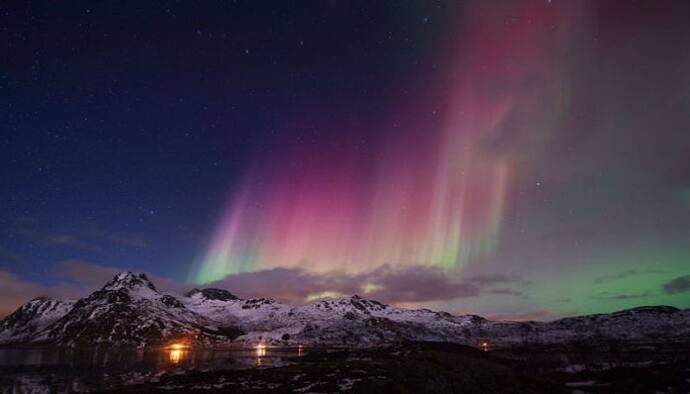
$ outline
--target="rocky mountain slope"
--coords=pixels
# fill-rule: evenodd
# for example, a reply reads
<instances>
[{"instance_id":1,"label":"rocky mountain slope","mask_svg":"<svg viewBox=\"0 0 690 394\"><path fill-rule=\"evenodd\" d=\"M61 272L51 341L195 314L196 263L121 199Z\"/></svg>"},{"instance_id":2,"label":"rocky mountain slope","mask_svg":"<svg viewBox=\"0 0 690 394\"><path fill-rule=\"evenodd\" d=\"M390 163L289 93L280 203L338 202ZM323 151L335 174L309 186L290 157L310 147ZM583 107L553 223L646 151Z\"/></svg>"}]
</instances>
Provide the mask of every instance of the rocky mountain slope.
<instances>
[{"instance_id":1,"label":"rocky mountain slope","mask_svg":"<svg viewBox=\"0 0 690 394\"><path fill-rule=\"evenodd\" d=\"M542 344L634 342L638 343L687 342L690 337L690 311L667 307L642 307L614 313L565 318L549 322L495 322L473 315L458 316L426 309L407 309L394 307L357 296L314 301L300 306L290 306L267 298L243 299L223 289L195 289L179 298L159 292L144 274L121 273L99 290L78 301L60 301L41 298L30 301L0 322L0 343L37 343L136 346L156 345L178 339L209 344L216 343L251 346L261 342L273 345L284 345L368 347L386 343L416 341L436 341L475 345L481 341L490 341L493 346L518 346Z\"/></svg>"},{"instance_id":2,"label":"rocky mountain slope","mask_svg":"<svg viewBox=\"0 0 690 394\"><path fill-rule=\"evenodd\" d=\"M44 297L38 297L26 303L19 308L0 322L0 343L5 342L20 342L29 340L35 336L51 324L66 315L72 308L76 301L72 300L57 300Z\"/></svg>"}]
</instances>

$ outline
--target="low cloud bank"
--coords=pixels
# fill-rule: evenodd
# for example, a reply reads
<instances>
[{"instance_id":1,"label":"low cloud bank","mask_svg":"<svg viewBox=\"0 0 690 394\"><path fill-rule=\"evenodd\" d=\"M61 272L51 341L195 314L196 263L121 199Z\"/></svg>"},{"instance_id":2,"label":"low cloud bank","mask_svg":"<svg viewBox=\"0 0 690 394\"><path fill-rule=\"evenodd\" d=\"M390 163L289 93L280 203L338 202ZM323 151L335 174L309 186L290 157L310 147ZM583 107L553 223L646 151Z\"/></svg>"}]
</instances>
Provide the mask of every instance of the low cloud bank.
<instances>
[{"instance_id":1,"label":"low cloud bank","mask_svg":"<svg viewBox=\"0 0 690 394\"><path fill-rule=\"evenodd\" d=\"M681 276L674 279L664 284L663 287L664 292L671 294L675 294L682 293L690 291L690 275L684 275L686 276Z\"/></svg>"},{"instance_id":2,"label":"low cloud bank","mask_svg":"<svg viewBox=\"0 0 690 394\"><path fill-rule=\"evenodd\" d=\"M231 275L221 280L209 284L206 286L225 288L245 297L270 297L288 302L297 303L323 295L341 295L359 294L366 297L389 303L439 301L478 296L481 288L474 284L453 279L438 268L425 266L413 266L405 268L394 268L389 265L384 265L372 271L356 274L350 274L338 271L323 273L316 273L297 268L279 268Z\"/></svg>"}]
</instances>

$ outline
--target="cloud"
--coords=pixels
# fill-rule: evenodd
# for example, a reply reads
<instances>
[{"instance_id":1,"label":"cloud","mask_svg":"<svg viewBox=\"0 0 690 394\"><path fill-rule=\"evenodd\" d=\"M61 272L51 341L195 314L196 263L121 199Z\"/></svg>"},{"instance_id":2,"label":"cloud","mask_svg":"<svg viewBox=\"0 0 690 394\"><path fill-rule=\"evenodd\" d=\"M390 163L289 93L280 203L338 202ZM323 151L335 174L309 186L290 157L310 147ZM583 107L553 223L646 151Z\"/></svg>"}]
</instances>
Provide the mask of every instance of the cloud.
<instances>
[{"instance_id":1,"label":"cloud","mask_svg":"<svg viewBox=\"0 0 690 394\"><path fill-rule=\"evenodd\" d=\"M651 291L648 290L640 293L625 294L627 293L614 293L606 291L600 292L590 298L594 299L603 300L626 300L631 299L646 298L654 295L655 294Z\"/></svg>"},{"instance_id":2,"label":"cloud","mask_svg":"<svg viewBox=\"0 0 690 394\"><path fill-rule=\"evenodd\" d=\"M340 271L317 273L298 268L278 268L230 275L223 279L206 285L208 287L222 287L243 297L270 297L290 303L300 303L320 296L360 294L369 298L388 303L407 303L450 300L478 296L481 290L479 285L466 281L461 281L435 267L423 266L413 266L402 268L394 268L389 265L384 265L366 273L350 274Z\"/></svg>"},{"instance_id":3,"label":"cloud","mask_svg":"<svg viewBox=\"0 0 690 394\"><path fill-rule=\"evenodd\" d=\"M518 275L510 274L489 274L487 275L478 275L468 278L468 282L469 281L478 285L485 286L499 285L510 284L518 284L520 285L528 283L525 279Z\"/></svg>"},{"instance_id":4,"label":"cloud","mask_svg":"<svg viewBox=\"0 0 690 394\"><path fill-rule=\"evenodd\" d=\"M607 275L602 276L595 279L595 283L600 284L605 283L616 280L621 279L628 277L633 276L637 274L636 270L627 270L619 273Z\"/></svg>"},{"instance_id":5,"label":"cloud","mask_svg":"<svg viewBox=\"0 0 690 394\"><path fill-rule=\"evenodd\" d=\"M366 296L386 302L414 302L441 301L478 296L480 291L479 287L472 283L458 281L441 270L435 267L423 266L414 266L397 270L385 265L369 274L365 274L358 278L360 282L368 281L381 287L367 294Z\"/></svg>"},{"instance_id":6,"label":"cloud","mask_svg":"<svg viewBox=\"0 0 690 394\"><path fill-rule=\"evenodd\" d=\"M11 262L16 263L22 262L24 260L23 256L19 253L16 253L8 250L0 246L0 261L7 261Z\"/></svg>"},{"instance_id":7,"label":"cloud","mask_svg":"<svg viewBox=\"0 0 690 394\"><path fill-rule=\"evenodd\" d=\"M87 294L85 290L73 285L65 284L60 284L53 286L48 286L33 282L23 279L17 275L7 271L0 271L0 318L12 312L22 304L38 296L45 296L57 298L74 298L83 296Z\"/></svg>"},{"instance_id":8,"label":"cloud","mask_svg":"<svg viewBox=\"0 0 690 394\"><path fill-rule=\"evenodd\" d=\"M523 299L527 299L528 298L524 291L507 288L496 288L498 289L494 289L488 290L488 293L500 295L508 295Z\"/></svg>"},{"instance_id":9,"label":"cloud","mask_svg":"<svg viewBox=\"0 0 690 394\"><path fill-rule=\"evenodd\" d=\"M674 279L668 282L663 285L663 292L670 294L676 294L690 291L690 275L684 275L686 276L681 276Z\"/></svg>"},{"instance_id":10,"label":"cloud","mask_svg":"<svg viewBox=\"0 0 690 394\"><path fill-rule=\"evenodd\" d=\"M518 275L512 274L486 274L484 275L480 275L472 276L466 279L467 282L480 287L483 292L498 295L510 296L516 298L525 299L529 298L525 291L525 289L530 282Z\"/></svg>"},{"instance_id":11,"label":"cloud","mask_svg":"<svg viewBox=\"0 0 690 394\"><path fill-rule=\"evenodd\" d=\"M269 297L288 302L301 302L312 294L330 291L344 293L352 293L356 288L348 286L342 279L338 279L338 276L343 274L321 275L298 268L275 268L266 270L242 273L227 276L221 280L204 285L204 287L217 287L224 288L243 297Z\"/></svg>"},{"instance_id":12,"label":"cloud","mask_svg":"<svg viewBox=\"0 0 690 394\"><path fill-rule=\"evenodd\" d=\"M72 247L76 249L87 250L100 250L101 248L94 244L84 241L80 239L75 236L68 234L51 234L43 236L42 241L51 246L65 246Z\"/></svg>"},{"instance_id":13,"label":"cloud","mask_svg":"<svg viewBox=\"0 0 690 394\"><path fill-rule=\"evenodd\" d=\"M641 270L632 269L624 271L614 274L606 275L599 277L595 279L595 283L601 284L634 276L649 274L657 274L664 273L664 271L656 269L651 269Z\"/></svg>"},{"instance_id":14,"label":"cloud","mask_svg":"<svg viewBox=\"0 0 690 394\"><path fill-rule=\"evenodd\" d=\"M143 248L149 245L144 239L138 236L124 234L105 230L92 223L88 223L77 226L81 229L78 232L81 237L90 239L95 241L125 246L135 248Z\"/></svg>"},{"instance_id":15,"label":"cloud","mask_svg":"<svg viewBox=\"0 0 690 394\"><path fill-rule=\"evenodd\" d=\"M136 236L118 233L104 230L90 223L84 223L71 226L69 231L58 231L46 230L42 228L34 221L23 220L18 223L14 233L26 239L36 242L45 246L55 246L68 247L80 250L97 251L103 250L107 245L119 245L134 248L143 248L147 246L147 242L142 238Z\"/></svg>"},{"instance_id":16,"label":"cloud","mask_svg":"<svg viewBox=\"0 0 690 394\"><path fill-rule=\"evenodd\" d=\"M148 244L144 239L136 237L120 235L112 234L114 235L109 235L105 238L110 242L136 248L145 248Z\"/></svg>"},{"instance_id":17,"label":"cloud","mask_svg":"<svg viewBox=\"0 0 690 394\"><path fill-rule=\"evenodd\" d=\"M9 272L4 271L0 271L0 315L4 315L10 312L22 303L29 299L44 293L45 289L38 285L24 280Z\"/></svg>"},{"instance_id":18,"label":"cloud","mask_svg":"<svg viewBox=\"0 0 690 394\"><path fill-rule=\"evenodd\" d=\"M55 246L68 247L81 250L97 251L101 249L98 245L87 241L69 233L55 233L43 232L27 228L20 228L15 233L27 239L45 246Z\"/></svg>"}]
</instances>

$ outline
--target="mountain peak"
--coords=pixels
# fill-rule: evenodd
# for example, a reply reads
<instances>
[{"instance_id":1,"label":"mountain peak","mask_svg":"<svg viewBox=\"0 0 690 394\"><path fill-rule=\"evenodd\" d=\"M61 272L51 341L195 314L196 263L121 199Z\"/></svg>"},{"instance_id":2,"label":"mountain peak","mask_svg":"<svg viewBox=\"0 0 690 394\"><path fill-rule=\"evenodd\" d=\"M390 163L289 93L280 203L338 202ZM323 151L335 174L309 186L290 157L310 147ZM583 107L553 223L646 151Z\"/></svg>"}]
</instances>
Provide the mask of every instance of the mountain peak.
<instances>
[{"instance_id":1,"label":"mountain peak","mask_svg":"<svg viewBox=\"0 0 690 394\"><path fill-rule=\"evenodd\" d=\"M37 296L29 301L29 303L42 302L52 300L52 298L47 296Z\"/></svg>"},{"instance_id":2,"label":"mountain peak","mask_svg":"<svg viewBox=\"0 0 690 394\"><path fill-rule=\"evenodd\" d=\"M224 289L211 288L207 288L202 290L196 288L184 294L187 297L201 297L210 300L228 301L235 300L240 300L237 296Z\"/></svg>"},{"instance_id":3,"label":"mountain peak","mask_svg":"<svg viewBox=\"0 0 690 394\"><path fill-rule=\"evenodd\" d=\"M362 297L354 293L349 299L350 303L356 308L362 310L382 310L388 308L387 305L380 302Z\"/></svg>"},{"instance_id":4,"label":"mountain peak","mask_svg":"<svg viewBox=\"0 0 690 394\"><path fill-rule=\"evenodd\" d=\"M122 272L118 274L101 289L104 290L111 290L111 291L123 289L133 289L139 287L144 287L157 292L157 290L154 285L144 273Z\"/></svg>"}]
</instances>

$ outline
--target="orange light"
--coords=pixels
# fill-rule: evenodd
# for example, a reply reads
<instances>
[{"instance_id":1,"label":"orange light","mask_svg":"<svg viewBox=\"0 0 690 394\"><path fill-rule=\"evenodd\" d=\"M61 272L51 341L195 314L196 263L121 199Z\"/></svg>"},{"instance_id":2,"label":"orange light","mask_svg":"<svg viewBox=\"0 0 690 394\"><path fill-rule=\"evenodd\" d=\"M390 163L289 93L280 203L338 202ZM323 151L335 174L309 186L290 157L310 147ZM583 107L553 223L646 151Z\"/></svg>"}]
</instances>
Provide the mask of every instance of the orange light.
<instances>
[{"instance_id":1,"label":"orange light","mask_svg":"<svg viewBox=\"0 0 690 394\"><path fill-rule=\"evenodd\" d=\"M175 364L179 363L182 360L183 356L183 351L181 350L170 350L169 355L169 361Z\"/></svg>"},{"instance_id":2,"label":"orange light","mask_svg":"<svg viewBox=\"0 0 690 394\"><path fill-rule=\"evenodd\" d=\"M489 350L489 342L487 341L481 341L479 345L482 350L486 352Z\"/></svg>"},{"instance_id":3,"label":"orange light","mask_svg":"<svg viewBox=\"0 0 690 394\"><path fill-rule=\"evenodd\" d=\"M168 346L169 360L171 363L176 364L180 362L185 356L185 351L188 347L188 345L181 343L174 343Z\"/></svg>"},{"instance_id":4,"label":"orange light","mask_svg":"<svg viewBox=\"0 0 690 394\"><path fill-rule=\"evenodd\" d=\"M266 345L262 343L260 343L255 346L255 349L257 357L261 357L266 356L267 351L266 349Z\"/></svg>"}]
</instances>

